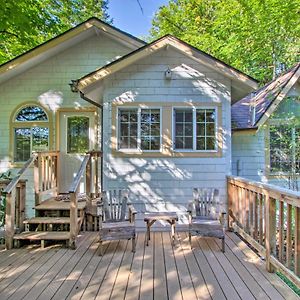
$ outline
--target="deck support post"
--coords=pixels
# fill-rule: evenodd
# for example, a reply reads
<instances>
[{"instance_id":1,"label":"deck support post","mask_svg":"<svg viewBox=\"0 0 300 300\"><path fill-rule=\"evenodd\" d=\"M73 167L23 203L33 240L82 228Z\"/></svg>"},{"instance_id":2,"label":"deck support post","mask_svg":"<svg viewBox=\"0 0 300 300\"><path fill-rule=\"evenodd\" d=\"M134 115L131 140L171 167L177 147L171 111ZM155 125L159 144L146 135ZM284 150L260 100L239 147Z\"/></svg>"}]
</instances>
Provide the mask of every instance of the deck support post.
<instances>
[{"instance_id":1,"label":"deck support post","mask_svg":"<svg viewBox=\"0 0 300 300\"><path fill-rule=\"evenodd\" d=\"M10 193L6 194L6 211L5 222L6 226L5 235L5 241L6 249L9 250L13 248L13 238L15 231L15 189Z\"/></svg>"},{"instance_id":2,"label":"deck support post","mask_svg":"<svg viewBox=\"0 0 300 300\"><path fill-rule=\"evenodd\" d=\"M79 191L77 191L73 193L70 193L70 231L69 246L71 249L75 249L76 247L76 239L78 231L78 211L77 196L77 192Z\"/></svg>"}]
</instances>

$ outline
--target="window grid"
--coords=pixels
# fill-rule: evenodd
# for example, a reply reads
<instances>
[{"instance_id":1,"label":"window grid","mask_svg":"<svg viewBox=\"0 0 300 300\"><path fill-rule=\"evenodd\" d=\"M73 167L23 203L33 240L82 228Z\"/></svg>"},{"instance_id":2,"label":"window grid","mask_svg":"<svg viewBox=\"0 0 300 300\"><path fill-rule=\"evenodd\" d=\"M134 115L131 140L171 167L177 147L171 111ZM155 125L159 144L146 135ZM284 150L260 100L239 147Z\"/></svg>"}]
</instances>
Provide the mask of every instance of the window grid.
<instances>
[{"instance_id":1,"label":"window grid","mask_svg":"<svg viewBox=\"0 0 300 300\"><path fill-rule=\"evenodd\" d=\"M178 149L188 149L192 150L193 148L193 135L194 131L193 126L193 111L190 109L175 109L175 148Z\"/></svg>"},{"instance_id":2,"label":"window grid","mask_svg":"<svg viewBox=\"0 0 300 300\"><path fill-rule=\"evenodd\" d=\"M196 109L196 150L205 150L209 151L212 150L216 150L216 144L215 140L216 136L216 113L215 109Z\"/></svg>"},{"instance_id":3,"label":"window grid","mask_svg":"<svg viewBox=\"0 0 300 300\"><path fill-rule=\"evenodd\" d=\"M279 126L272 125L270 128L270 171L274 173L279 172L290 172L294 170L296 173L300 173L300 127L288 127L283 125Z\"/></svg>"},{"instance_id":4,"label":"window grid","mask_svg":"<svg viewBox=\"0 0 300 300\"><path fill-rule=\"evenodd\" d=\"M140 128L141 142L141 149L144 150L159 150L160 148L160 110L158 109L141 109L141 124Z\"/></svg>"},{"instance_id":5,"label":"window grid","mask_svg":"<svg viewBox=\"0 0 300 300\"><path fill-rule=\"evenodd\" d=\"M159 108L144 109L136 108L119 108L118 111L118 149L124 150L129 149L133 150L154 151L159 151L161 147L161 112Z\"/></svg>"},{"instance_id":6,"label":"window grid","mask_svg":"<svg viewBox=\"0 0 300 300\"><path fill-rule=\"evenodd\" d=\"M216 120L217 112L216 108L198 108L194 109L184 108L174 108L174 128L173 141L175 150L207 151L216 151ZM191 123L193 129L186 130L186 123L189 127ZM188 120L186 120L185 115L189 114Z\"/></svg>"}]
</instances>

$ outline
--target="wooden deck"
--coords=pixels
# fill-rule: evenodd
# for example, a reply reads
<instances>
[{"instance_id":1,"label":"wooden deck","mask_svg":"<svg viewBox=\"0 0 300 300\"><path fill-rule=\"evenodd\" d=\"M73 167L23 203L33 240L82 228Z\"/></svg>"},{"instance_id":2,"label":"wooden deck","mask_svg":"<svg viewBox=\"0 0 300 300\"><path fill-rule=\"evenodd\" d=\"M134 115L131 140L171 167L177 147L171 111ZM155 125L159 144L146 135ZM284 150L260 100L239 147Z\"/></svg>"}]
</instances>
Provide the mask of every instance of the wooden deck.
<instances>
[{"instance_id":1,"label":"wooden deck","mask_svg":"<svg viewBox=\"0 0 300 300\"><path fill-rule=\"evenodd\" d=\"M190 250L187 236L185 232L178 233L174 248L172 248L170 234L166 232L159 232L151 233L151 240L149 246L145 247L145 234L139 232L135 256L131 251L131 241L109 242L104 243L105 253L103 257L98 256L98 249L97 234L93 232L86 232L79 237L77 250L71 250L58 246L49 246L44 249L34 246L18 249L0 251L0 299L98 299L155 299L159 300L172 299L248 299L299 299L276 275L266 272L264 262L233 233L227 233L226 240L226 254L220 252L220 244L219 240L193 238L194 251Z\"/></svg>"}]
</instances>

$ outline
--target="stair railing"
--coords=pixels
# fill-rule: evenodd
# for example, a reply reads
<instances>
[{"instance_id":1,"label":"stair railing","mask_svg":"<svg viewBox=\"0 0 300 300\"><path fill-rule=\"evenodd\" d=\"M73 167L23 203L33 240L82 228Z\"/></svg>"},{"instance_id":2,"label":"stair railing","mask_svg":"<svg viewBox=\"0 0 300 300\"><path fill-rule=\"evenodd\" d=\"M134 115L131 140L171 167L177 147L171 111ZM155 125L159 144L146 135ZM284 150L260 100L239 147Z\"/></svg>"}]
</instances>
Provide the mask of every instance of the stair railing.
<instances>
[{"instance_id":1,"label":"stair railing","mask_svg":"<svg viewBox=\"0 0 300 300\"><path fill-rule=\"evenodd\" d=\"M82 177L84 177L85 192L87 201L87 206L91 205L91 198L99 196L99 185L98 158L102 156L102 153L99 151L91 151L86 154L76 175L69 189L70 199L70 232L69 247L75 250L76 246L76 238L80 229L78 225L78 197L80 189L80 185Z\"/></svg>"},{"instance_id":2,"label":"stair railing","mask_svg":"<svg viewBox=\"0 0 300 300\"><path fill-rule=\"evenodd\" d=\"M35 205L37 205L41 202L44 195L49 194L57 194L58 190L59 176L59 151L45 151L43 152L36 152L27 160L22 168L12 180L7 185L3 192L6 197L5 228L5 239L6 249L10 249L13 248L13 240L16 224L22 232L24 229L23 223L25 216L26 186L26 181L22 180L23 176L30 167L34 164L34 178L35 200Z\"/></svg>"},{"instance_id":3,"label":"stair railing","mask_svg":"<svg viewBox=\"0 0 300 300\"><path fill-rule=\"evenodd\" d=\"M8 250L13 248L13 237L15 233L15 223L16 215L15 217L16 207L16 198L19 198L18 205L23 207L22 211L25 212L25 197L26 193L25 192L26 184L23 180L23 184L21 184L21 180L25 172L32 166L34 162L37 158L37 154L35 152L27 161L22 168L17 174L9 183L6 187L3 192L6 198L5 221L5 245ZM21 220L17 221L20 223Z\"/></svg>"}]
</instances>

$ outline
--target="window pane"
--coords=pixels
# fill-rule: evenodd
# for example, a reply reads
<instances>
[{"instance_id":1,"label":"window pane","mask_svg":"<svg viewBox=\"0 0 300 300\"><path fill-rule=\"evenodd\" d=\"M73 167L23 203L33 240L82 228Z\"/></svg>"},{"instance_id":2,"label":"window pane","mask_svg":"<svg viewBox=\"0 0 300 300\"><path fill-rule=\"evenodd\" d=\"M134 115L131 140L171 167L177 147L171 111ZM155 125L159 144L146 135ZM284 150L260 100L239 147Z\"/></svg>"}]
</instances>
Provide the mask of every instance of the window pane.
<instances>
[{"instance_id":1,"label":"window pane","mask_svg":"<svg viewBox=\"0 0 300 300\"><path fill-rule=\"evenodd\" d=\"M142 109L141 112L141 149L144 150L159 150L160 148L160 110L158 109Z\"/></svg>"},{"instance_id":2,"label":"window pane","mask_svg":"<svg viewBox=\"0 0 300 300\"><path fill-rule=\"evenodd\" d=\"M175 149L193 149L193 113L192 109L175 109Z\"/></svg>"},{"instance_id":3,"label":"window pane","mask_svg":"<svg viewBox=\"0 0 300 300\"><path fill-rule=\"evenodd\" d=\"M119 136L118 147L121 149L137 148L137 138L138 132L137 127L138 129L138 120L137 109L120 109L119 112Z\"/></svg>"},{"instance_id":4,"label":"window pane","mask_svg":"<svg viewBox=\"0 0 300 300\"><path fill-rule=\"evenodd\" d=\"M121 133L120 131L121 136L127 136L129 135L129 131L128 124L122 124L120 125L121 129Z\"/></svg>"},{"instance_id":5,"label":"window pane","mask_svg":"<svg viewBox=\"0 0 300 300\"><path fill-rule=\"evenodd\" d=\"M215 134L215 124L213 123L210 123L206 124L206 135L209 136L214 136Z\"/></svg>"},{"instance_id":6,"label":"window pane","mask_svg":"<svg viewBox=\"0 0 300 300\"><path fill-rule=\"evenodd\" d=\"M198 137L197 140L197 150L205 150L205 137L201 137L203 138Z\"/></svg>"},{"instance_id":7,"label":"window pane","mask_svg":"<svg viewBox=\"0 0 300 300\"><path fill-rule=\"evenodd\" d=\"M152 137L151 140L151 150L159 150L160 148L160 137Z\"/></svg>"},{"instance_id":8,"label":"window pane","mask_svg":"<svg viewBox=\"0 0 300 300\"><path fill-rule=\"evenodd\" d=\"M17 128L19 129L15 129L15 146L14 157L14 161L19 162L27 161L30 157L31 153L30 148L31 132L31 128Z\"/></svg>"},{"instance_id":9,"label":"window pane","mask_svg":"<svg viewBox=\"0 0 300 300\"><path fill-rule=\"evenodd\" d=\"M214 124L215 120L215 110L209 109L207 110L206 111L206 122L213 122Z\"/></svg>"},{"instance_id":10,"label":"window pane","mask_svg":"<svg viewBox=\"0 0 300 300\"><path fill-rule=\"evenodd\" d=\"M205 136L205 124L198 123L197 126L197 136Z\"/></svg>"},{"instance_id":11,"label":"window pane","mask_svg":"<svg viewBox=\"0 0 300 300\"><path fill-rule=\"evenodd\" d=\"M72 117L69 117L67 121L67 127L68 131L67 133L68 139L67 152L70 153L83 153L88 151L89 149L89 118L84 116L76 116Z\"/></svg>"},{"instance_id":12,"label":"window pane","mask_svg":"<svg viewBox=\"0 0 300 300\"><path fill-rule=\"evenodd\" d=\"M19 112L16 117L16 121L22 121L20 122L29 121L48 121L48 119L47 115L43 109L37 106L28 106L23 108L19 111Z\"/></svg>"},{"instance_id":13,"label":"window pane","mask_svg":"<svg viewBox=\"0 0 300 300\"><path fill-rule=\"evenodd\" d=\"M216 147L215 142L215 138L213 137L207 137L206 140L206 150L215 150Z\"/></svg>"},{"instance_id":14,"label":"window pane","mask_svg":"<svg viewBox=\"0 0 300 300\"><path fill-rule=\"evenodd\" d=\"M32 151L44 151L48 150L49 132L49 128L45 127L33 127L32 130Z\"/></svg>"},{"instance_id":15,"label":"window pane","mask_svg":"<svg viewBox=\"0 0 300 300\"><path fill-rule=\"evenodd\" d=\"M185 149L192 149L193 147L193 138L191 137L185 137L184 146Z\"/></svg>"},{"instance_id":16,"label":"window pane","mask_svg":"<svg viewBox=\"0 0 300 300\"><path fill-rule=\"evenodd\" d=\"M176 137L175 144L175 148L178 149L182 149L184 148L183 139L182 137Z\"/></svg>"},{"instance_id":17,"label":"window pane","mask_svg":"<svg viewBox=\"0 0 300 300\"><path fill-rule=\"evenodd\" d=\"M272 172L279 172L277 171L286 172L290 172L292 169L294 156L293 158L293 145L294 145L292 129L284 126L271 126L270 129L270 168Z\"/></svg>"},{"instance_id":18,"label":"window pane","mask_svg":"<svg viewBox=\"0 0 300 300\"><path fill-rule=\"evenodd\" d=\"M184 131L185 135L186 136L192 136L193 134L193 125L192 123L190 124L186 124L185 127L185 133Z\"/></svg>"}]
</instances>

